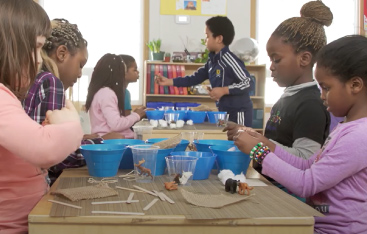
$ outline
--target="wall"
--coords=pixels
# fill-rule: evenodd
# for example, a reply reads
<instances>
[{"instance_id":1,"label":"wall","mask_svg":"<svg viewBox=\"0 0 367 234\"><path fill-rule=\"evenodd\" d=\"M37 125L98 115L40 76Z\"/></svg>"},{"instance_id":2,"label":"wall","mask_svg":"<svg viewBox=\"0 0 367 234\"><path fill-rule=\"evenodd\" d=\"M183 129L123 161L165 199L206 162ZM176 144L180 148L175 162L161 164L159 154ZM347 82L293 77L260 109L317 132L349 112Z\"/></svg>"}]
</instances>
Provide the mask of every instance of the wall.
<instances>
[{"instance_id":1,"label":"wall","mask_svg":"<svg viewBox=\"0 0 367 234\"><path fill-rule=\"evenodd\" d=\"M160 38L162 39L162 43L161 50L166 52L181 51L185 50L184 49L183 41L187 45L187 49L191 52L198 51L202 51L206 48L200 44L200 39L205 38L205 21L212 16L190 16L191 19L189 24L184 25L175 23L175 15L160 15L160 0L149 0L149 40ZM234 25L236 33L234 41L241 38L250 36L251 0L227 0L227 15Z\"/></svg>"}]
</instances>

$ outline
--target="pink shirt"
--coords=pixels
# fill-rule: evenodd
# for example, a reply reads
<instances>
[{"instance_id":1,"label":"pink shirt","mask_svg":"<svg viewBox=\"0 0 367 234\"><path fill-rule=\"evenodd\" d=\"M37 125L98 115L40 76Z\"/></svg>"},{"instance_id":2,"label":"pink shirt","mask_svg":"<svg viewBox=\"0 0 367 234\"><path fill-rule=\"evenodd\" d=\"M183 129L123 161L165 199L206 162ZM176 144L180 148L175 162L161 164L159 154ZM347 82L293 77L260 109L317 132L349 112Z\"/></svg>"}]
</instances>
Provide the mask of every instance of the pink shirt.
<instances>
[{"instance_id":1,"label":"pink shirt","mask_svg":"<svg viewBox=\"0 0 367 234\"><path fill-rule=\"evenodd\" d=\"M323 213L326 217L315 217L315 229L317 233L367 233L367 125L367 118L362 118L357 120L346 123L339 123L335 129L328 137L321 151L314 155L310 159L305 160L290 154L281 148L277 146L274 153L270 153L264 160L263 165L263 173L273 178L298 196L309 198L308 203L316 209Z\"/></svg>"},{"instance_id":2,"label":"pink shirt","mask_svg":"<svg viewBox=\"0 0 367 234\"><path fill-rule=\"evenodd\" d=\"M140 117L137 113L133 112L128 116L121 116L118 106L118 102L117 97L113 90L107 87L103 87L94 96L89 112L91 126L91 130L92 134L96 133L101 136L110 132L117 132L125 136L125 138L134 138L134 134L130 127L136 122L140 120Z\"/></svg>"},{"instance_id":3,"label":"pink shirt","mask_svg":"<svg viewBox=\"0 0 367 234\"><path fill-rule=\"evenodd\" d=\"M47 191L48 187L46 180L47 168L60 162L72 152L79 147L83 134L81 127L79 122L69 122L61 124L51 125L43 127L29 117L22 108L21 104L11 91L2 84L0 84L0 191L0 233L26 233L28 229L28 214L36 204Z\"/></svg>"}]
</instances>

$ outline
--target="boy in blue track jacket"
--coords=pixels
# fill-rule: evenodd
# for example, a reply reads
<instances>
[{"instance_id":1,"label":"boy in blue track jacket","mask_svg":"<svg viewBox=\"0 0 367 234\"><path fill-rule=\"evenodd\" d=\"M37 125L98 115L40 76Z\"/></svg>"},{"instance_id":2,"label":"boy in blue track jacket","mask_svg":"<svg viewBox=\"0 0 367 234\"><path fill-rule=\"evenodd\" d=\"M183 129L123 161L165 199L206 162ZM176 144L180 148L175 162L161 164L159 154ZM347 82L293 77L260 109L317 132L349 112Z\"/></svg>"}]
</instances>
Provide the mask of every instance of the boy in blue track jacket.
<instances>
[{"instance_id":1,"label":"boy in blue track jacket","mask_svg":"<svg viewBox=\"0 0 367 234\"><path fill-rule=\"evenodd\" d=\"M246 69L243 61L242 61L229 50L228 46L232 43L235 33L233 24L227 17L215 16L206 21L206 46L210 52L208 61L204 66L200 68L192 75L184 77L178 77L174 79L168 79L158 74L156 77L156 81L159 85L166 86L188 87L200 84L208 78L213 88L209 92L211 99L215 100L219 111L226 111L229 115L229 120L248 127L252 127L252 117L253 105L249 95L250 87L250 74Z\"/></svg>"}]
</instances>

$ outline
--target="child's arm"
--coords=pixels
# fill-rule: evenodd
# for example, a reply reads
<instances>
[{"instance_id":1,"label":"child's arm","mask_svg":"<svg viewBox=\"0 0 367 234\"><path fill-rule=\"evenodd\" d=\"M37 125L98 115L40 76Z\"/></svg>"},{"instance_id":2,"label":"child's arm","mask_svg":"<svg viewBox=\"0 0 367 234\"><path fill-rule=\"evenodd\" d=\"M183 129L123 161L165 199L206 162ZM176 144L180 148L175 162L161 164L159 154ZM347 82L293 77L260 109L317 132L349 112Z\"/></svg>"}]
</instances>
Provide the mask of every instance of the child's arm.
<instances>
[{"instance_id":1,"label":"child's arm","mask_svg":"<svg viewBox=\"0 0 367 234\"><path fill-rule=\"evenodd\" d=\"M1 146L12 153L39 167L47 168L60 162L70 153L79 147L83 134L78 115L74 107L69 107L60 111L55 111L55 113L48 112L51 125L43 127L31 119L24 111L19 101L13 96L9 90L2 88L0 91L0 141Z\"/></svg>"},{"instance_id":2,"label":"child's arm","mask_svg":"<svg viewBox=\"0 0 367 234\"><path fill-rule=\"evenodd\" d=\"M229 95L240 95L244 93L248 92L248 88L250 87L250 82L251 78L249 73L245 67L244 63L237 60L236 59L231 53L225 53L222 60L225 64L226 65L226 69L230 69L231 73L226 72L228 73L226 74L232 74L234 77L235 82L228 86L228 89Z\"/></svg>"},{"instance_id":3,"label":"child's arm","mask_svg":"<svg viewBox=\"0 0 367 234\"><path fill-rule=\"evenodd\" d=\"M323 153L318 161L311 165L310 169L301 170L286 162L275 154L271 153L267 155L263 162L263 173L273 178L297 195L303 197L308 197L320 192L331 188L338 185L342 181L348 177L355 176L367 167L367 161L365 158L365 153L367 150L367 146L364 142L367 136L364 132L365 127L358 129L356 128L350 131L342 133L331 140L329 142Z\"/></svg>"},{"instance_id":4,"label":"child's arm","mask_svg":"<svg viewBox=\"0 0 367 234\"><path fill-rule=\"evenodd\" d=\"M62 82L56 77L49 73L47 73L40 81L32 85L30 89L30 95L29 93L24 101L24 107L27 114L33 119L40 124L45 120L47 110L60 110L65 105L65 101L64 88ZM36 105L37 99L40 102ZM35 93L31 93L34 89Z\"/></svg>"},{"instance_id":5,"label":"child's arm","mask_svg":"<svg viewBox=\"0 0 367 234\"><path fill-rule=\"evenodd\" d=\"M160 75L161 74L156 75L156 82L160 85L166 86L170 86L172 85L178 87L188 87L200 84L204 81L209 78L208 73L208 63L207 63L202 67L201 67L193 74L189 76L183 77L178 77L173 79L169 79Z\"/></svg>"}]
</instances>

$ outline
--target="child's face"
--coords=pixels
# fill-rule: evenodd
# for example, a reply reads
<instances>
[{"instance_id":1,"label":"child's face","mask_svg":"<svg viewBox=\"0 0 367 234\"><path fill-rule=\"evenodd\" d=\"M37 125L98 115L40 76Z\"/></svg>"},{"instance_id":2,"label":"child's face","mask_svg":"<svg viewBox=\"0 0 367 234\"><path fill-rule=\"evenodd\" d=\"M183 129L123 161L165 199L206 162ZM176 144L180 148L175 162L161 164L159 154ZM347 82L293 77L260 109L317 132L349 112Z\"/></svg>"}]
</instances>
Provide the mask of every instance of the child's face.
<instances>
[{"instance_id":1,"label":"child's face","mask_svg":"<svg viewBox=\"0 0 367 234\"><path fill-rule=\"evenodd\" d=\"M132 83L136 82L139 78L139 71L138 71L136 62L133 62L129 67L127 70L127 71L125 75L125 79L127 83Z\"/></svg>"},{"instance_id":2,"label":"child's face","mask_svg":"<svg viewBox=\"0 0 367 234\"><path fill-rule=\"evenodd\" d=\"M205 40L205 44L207 48L210 52L216 52L220 50L218 46L218 44L216 38L213 37L213 33L211 32L207 26L206 25L205 32L206 36Z\"/></svg>"},{"instance_id":3,"label":"child's face","mask_svg":"<svg viewBox=\"0 0 367 234\"><path fill-rule=\"evenodd\" d=\"M41 51L46 39L45 36L38 36L36 40L36 46L37 62L37 66L38 70L40 70L42 62L43 62L41 55ZM34 61L35 61L35 57L36 56L32 55Z\"/></svg>"},{"instance_id":4,"label":"child's face","mask_svg":"<svg viewBox=\"0 0 367 234\"><path fill-rule=\"evenodd\" d=\"M302 74L302 70L299 63L299 55L296 54L292 46L283 42L282 38L278 37L271 36L267 43L266 49L271 62L270 71L271 69L271 76L273 77L273 81L277 82L280 87L286 87L294 85L297 80Z\"/></svg>"},{"instance_id":5,"label":"child's face","mask_svg":"<svg viewBox=\"0 0 367 234\"><path fill-rule=\"evenodd\" d=\"M63 61L58 63L58 67L60 76L60 80L63 82L64 88L65 90L73 86L82 75L82 69L86 63L88 59L88 51L86 47L77 49L76 54L72 55L69 53L67 53Z\"/></svg>"},{"instance_id":6,"label":"child's face","mask_svg":"<svg viewBox=\"0 0 367 234\"><path fill-rule=\"evenodd\" d=\"M315 73L315 77L319 84L321 88L321 98L324 102L324 105L327 106L327 110L337 117L342 117L346 116L352 104L351 96L346 84L341 82L338 78L331 74L328 70L323 67L316 66Z\"/></svg>"}]
</instances>

